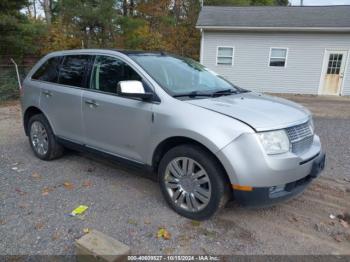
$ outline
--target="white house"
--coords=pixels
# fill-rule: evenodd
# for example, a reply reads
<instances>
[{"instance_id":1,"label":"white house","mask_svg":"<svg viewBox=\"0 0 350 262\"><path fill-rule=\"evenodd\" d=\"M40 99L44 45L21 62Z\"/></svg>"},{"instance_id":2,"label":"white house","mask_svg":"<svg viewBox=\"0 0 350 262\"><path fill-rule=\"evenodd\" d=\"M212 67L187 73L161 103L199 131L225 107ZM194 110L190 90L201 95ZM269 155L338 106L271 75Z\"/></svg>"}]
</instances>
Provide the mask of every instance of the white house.
<instances>
[{"instance_id":1,"label":"white house","mask_svg":"<svg viewBox=\"0 0 350 262\"><path fill-rule=\"evenodd\" d=\"M201 44L200 59L201 63L226 78L240 87L256 91L282 93L341 95L350 95L350 6L298 7L230 7L204 6L201 11L197 23L197 28L201 30Z\"/></svg>"}]
</instances>

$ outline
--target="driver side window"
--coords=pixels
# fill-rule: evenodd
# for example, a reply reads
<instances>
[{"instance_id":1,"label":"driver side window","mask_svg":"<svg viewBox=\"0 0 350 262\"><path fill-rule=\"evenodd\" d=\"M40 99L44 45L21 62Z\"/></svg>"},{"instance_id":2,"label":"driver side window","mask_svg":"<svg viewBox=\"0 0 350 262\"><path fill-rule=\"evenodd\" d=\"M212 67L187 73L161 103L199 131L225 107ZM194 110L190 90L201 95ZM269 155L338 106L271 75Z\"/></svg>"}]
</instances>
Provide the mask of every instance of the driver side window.
<instances>
[{"instance_id":1,"label":"driver side window","mask_svg":"<svg viewBox=\"0 0 350 262\"><path fill-rule=\"evenodd\" d=\"M107 56L96 56L93 67L91 75L90 86L91 89L98 90L104 92L116 94L117 92L117 84L121 81L129 80L133 80L142 81L142 78L128 65L124 62L116 58Z\"/></svg>"}]
</instances>

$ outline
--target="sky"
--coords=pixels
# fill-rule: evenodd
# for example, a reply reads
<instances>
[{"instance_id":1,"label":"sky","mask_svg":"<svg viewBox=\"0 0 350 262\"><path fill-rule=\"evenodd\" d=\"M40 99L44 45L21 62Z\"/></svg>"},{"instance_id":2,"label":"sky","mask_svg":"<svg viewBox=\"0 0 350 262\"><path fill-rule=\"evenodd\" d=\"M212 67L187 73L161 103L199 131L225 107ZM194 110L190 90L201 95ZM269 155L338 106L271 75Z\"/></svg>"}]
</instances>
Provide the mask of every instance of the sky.
<instances>
[{"instance_id":1,"label":"sky","mask_svg":"<svg viewBox=\"0 0 350 262\"><path fill-rule=\"evenodd\" d=\"M350 5L350 0L303 0L304 4L304 6L309 5ZM293 5L300 5L300 0L289 0L289 2Z\"/></svg>"}]
</instances>

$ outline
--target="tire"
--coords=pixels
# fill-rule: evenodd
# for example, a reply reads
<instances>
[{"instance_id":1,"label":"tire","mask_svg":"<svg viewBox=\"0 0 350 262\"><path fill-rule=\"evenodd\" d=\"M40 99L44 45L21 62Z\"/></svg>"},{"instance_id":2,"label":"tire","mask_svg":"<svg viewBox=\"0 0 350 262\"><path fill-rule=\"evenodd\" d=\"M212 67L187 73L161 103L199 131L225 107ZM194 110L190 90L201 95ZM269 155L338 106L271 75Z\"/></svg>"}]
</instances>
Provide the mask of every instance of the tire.
<instances>
[{"instance_id":1,"label":"tire","mask_svg":"<svg viewBox=\"0 0 350 262\"><path fill-rule=\"evenodd\" d=\"M229 199L230 188L228 179L224 170L215 157L199 146L195 145L185 144L170 149L161 159L158 171L158 176L161 190L169 206L179 214L185 217L195 220L204 220L209 218L215 214L220 208L224 207ZM184 166L186 166L187 175L184 175ZM182 169L182 174L179 175L179 168ZM177 168L173 167L177 164Z\"/></svg>"},{"instance_id":2,"label":"tire","mask_svg":"<svg viewBox=\"0 0 350 262\"><path fill-rule=\"evenodd\" d=\"M36 114L29 119L28 123L29 141L32 149L34 153L38 158L46 161L55 159L61 157L63 154L64 149L56 140L55 136L49 123L45 116L42 114ZM34 136L38 133L34 130L41 130L40 135ZM34 139L39 137L42 140ZM46 133L46 138L44 137ZM45 144L45 146L42 145ZM40 146L35 146L38 145Z\"/></svg>"}]
</instances>

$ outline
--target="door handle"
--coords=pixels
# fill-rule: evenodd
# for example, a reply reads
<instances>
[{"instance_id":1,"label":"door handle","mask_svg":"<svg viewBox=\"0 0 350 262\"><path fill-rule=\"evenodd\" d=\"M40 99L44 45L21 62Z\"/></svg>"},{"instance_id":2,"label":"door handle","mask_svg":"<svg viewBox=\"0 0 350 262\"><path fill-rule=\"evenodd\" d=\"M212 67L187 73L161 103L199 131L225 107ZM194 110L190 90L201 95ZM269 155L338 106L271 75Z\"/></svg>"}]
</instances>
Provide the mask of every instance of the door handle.
<instances>
[{"instance_id":1,"label":"door handle","mask_svg":"<svg viewBox=\"0 0 350 262\"><path fill-rule=\"evenodd\" d=\"M85 103L86 104L90 106L91 107L96 107L100 105L94 100L93 100L88 99L84 101Z\"/></svg>"},{"instance_id":2,"label":"door handle","mask_svg":"<svg viewBox=\"0 0 350 262\"><path fill-rule=\"evenodd\" d=\"M42 93L47 97L51 97L52 96L52 92L47 90L44 90Z\"/></svg>"}]
</instances>

